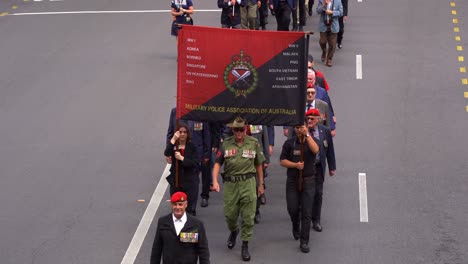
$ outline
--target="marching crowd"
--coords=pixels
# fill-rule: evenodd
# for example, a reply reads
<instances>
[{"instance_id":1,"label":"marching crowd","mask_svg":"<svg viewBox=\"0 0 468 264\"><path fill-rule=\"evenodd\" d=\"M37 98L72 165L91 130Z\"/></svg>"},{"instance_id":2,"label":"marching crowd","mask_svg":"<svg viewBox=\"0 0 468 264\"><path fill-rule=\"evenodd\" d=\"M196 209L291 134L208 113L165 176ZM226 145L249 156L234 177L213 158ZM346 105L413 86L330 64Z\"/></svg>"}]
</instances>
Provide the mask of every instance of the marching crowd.
<instances>
[{"instance_id":1,"label":"marching crowd","mask_svg":"<svg viewBox=\"0 0 468 264\"><path fill-rule=\"evenodd\" d=\"M217 0L218 7L222 9L220 22L222 28L261 30L265 30L268 23L269 9L272 16L276 18L278 31L304 31L307 21L307 17L306 12L310 18L313 14L314 0ZM322 51L321 57L321 61L329 67L333 67L333 58L336 48L343 48L344 25L348 18L348 0L318 0L316 11L319 16L318 29L320 33L319 44ZM191 16L194 12L194 8L192 0L172 0L171 11L173 22L171 26L171 34L177 37L180 25L187 24L193 25L193 20ZM291 16L292 18L292 29L291 26Z\"/></svg>"},{"instance_id":2,"label":"marching crowd","mask_svg":"<svg viewBox=\"0 0 468 264\"><path fill-rule=\"evenodd\" d=\"M211 263L207 237L202 221L196 218L198 199L200 194L200 207L209 207L210 191L219 192L221 182L223 186L223 206L225 219L229 232L226 246L230 249L234 248L239 235L242 242L241 257L243 261L250 261L249 242L253 235L253 226L261 222L260 205L266 204L265 183L275 140L274 127L256 124L248 124L247 120L238 117L228 124L181 120L176 121L176 109L173 108L170 115L164 154L168 163L172 164L168 178L173 212L159 219L151 256L151 264L167 263ZM291 127L283 126L283 134L286 138L279 158L281 167L286 168L286 197L287 209L291 222L292 238L299 241L299 250L304 253L310 252L309 243L310 228L322 233L321 213L324 179L328 169L329 176L334 176L336 168L333 139L336 133L336 118L328 91L330 87L324 75L316 69L313 56L309 55L308 64L305 110L305 120ZM223 28L266 29L268 13L267 6L278 22L278 30L289 30L291 14L293 18L292 30L301 31L306 24L306 12L311 17L314 0L297 0L218 0L218 6L222 8L221 23ZM343 23L347 18L347 0L318 0L316 10L320 17L320 46L322 50L321 61L331 68L335 47L342 48L343 30ZM194 11L192 0L174 0L171 11L174 18L172 34L177 36L178 24L194 24L191 15ZM201 193L199 194L201 179Z\"/></svg>"}]
</instances>

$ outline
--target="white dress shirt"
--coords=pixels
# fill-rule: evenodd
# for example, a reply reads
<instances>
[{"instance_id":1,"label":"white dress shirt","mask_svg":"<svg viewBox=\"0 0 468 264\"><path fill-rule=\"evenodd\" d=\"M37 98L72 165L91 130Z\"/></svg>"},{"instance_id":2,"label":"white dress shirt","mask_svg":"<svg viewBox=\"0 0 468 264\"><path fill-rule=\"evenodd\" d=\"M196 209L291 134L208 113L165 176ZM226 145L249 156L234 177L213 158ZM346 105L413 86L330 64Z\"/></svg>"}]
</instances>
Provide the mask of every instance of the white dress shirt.
<instances>
[{"instance_id":1,"label":"white dress shirt","mask_svg":"<svg viewBox=\"0 0 468 264\"><path fill-rule=\"evenodd\" d=\"M172 213L172 216L176 232L177 235L179 235L182 229L187 221L187 217L185 211L183 215L180 219L177 219Z\"/></svg>"},{"instance_id":2,"label":"white dress shirt","mask_svg":"<svg viewBox=\"0 0 468 264\"><path fill-rule=\"evenodd\" d=\"M313 108L317 108L315 106L315 98L313 101L309 103L308 101L306 104L306 111L304 112L306 112L311 109ZM310 103L310 107L308 110L308 106Z\"/></svg>"}]
</instances>

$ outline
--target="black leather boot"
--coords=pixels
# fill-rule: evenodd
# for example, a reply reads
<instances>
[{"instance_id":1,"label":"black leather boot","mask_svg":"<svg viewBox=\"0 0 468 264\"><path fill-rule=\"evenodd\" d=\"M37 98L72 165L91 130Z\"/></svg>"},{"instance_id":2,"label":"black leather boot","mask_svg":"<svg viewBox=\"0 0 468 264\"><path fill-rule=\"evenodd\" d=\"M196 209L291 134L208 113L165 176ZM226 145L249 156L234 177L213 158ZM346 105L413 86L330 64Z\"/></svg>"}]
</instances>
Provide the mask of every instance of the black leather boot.
<instances>
[{"instance_id":1,"label":"black leather boot","mask_svg":"<svg viewBox=\"0 0 468 264\"><path fill-rule=\"evenodd\" d=\"M301 252L305 253L309 253L310 249L307 243L303 242L300 243L300 248Z\"/></svg>"},{"instance_id":2,"label":"black leather boot","mask_svg":"<svg viewBox=\"0 0 468 264\"><path fill-rule=\"evenodd\" d=\"M230 249L231 249L235 246L236 242L237 234L238 236L239 229L235 229L237 230L231 232L228 239L227 243L227 247Z\"/></svg>"},{"instance_id":3,"label":"black leather boot","mask_svg":"<svg viewBox=\"0 0 468 264\"><path fill-rule=\"evenodd\" d=\"M244 261L250 261L251 257L248 249L248 241L243 241L242 246L241 254L243 262Z\"/></svg>"}]
</instances>

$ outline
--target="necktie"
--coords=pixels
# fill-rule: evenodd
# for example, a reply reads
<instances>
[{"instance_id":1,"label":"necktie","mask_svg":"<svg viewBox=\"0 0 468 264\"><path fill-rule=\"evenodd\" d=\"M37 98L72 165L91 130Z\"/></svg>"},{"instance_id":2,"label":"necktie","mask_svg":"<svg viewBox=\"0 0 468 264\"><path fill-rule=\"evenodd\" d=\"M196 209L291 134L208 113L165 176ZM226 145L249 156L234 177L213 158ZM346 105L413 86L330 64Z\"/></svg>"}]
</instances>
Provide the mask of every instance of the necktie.
<instances>
[{"instance_id":1,"label":"necktie","mask_svg":"<svg viewBox=\"0 0 468 264\"><path fill-rule=\"evenodd\" d=\"M311 103L307 103L307 108L306 109L307 111L310 110L311 106L312 106Z\"/></svg>"}]
</instances>

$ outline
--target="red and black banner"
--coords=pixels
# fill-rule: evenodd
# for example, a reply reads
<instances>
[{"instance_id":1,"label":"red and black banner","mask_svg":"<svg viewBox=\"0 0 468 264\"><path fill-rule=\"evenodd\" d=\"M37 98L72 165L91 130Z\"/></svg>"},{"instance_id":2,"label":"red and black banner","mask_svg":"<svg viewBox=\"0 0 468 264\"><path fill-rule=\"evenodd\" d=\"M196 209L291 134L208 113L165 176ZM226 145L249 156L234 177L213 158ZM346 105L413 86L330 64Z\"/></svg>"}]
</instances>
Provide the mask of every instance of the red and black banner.
<instances>
[{"instance_id":1,"label":"red and black banner","mask_svg":"<svg viewBox=\"0 0 468 264\"><path fill-rule=\"evenodd\" d=\"M242 116L251 124L274 125L295 125L304 121L304 106L306 98L308 37L302 32L257 31L245 30L238 30L193 26L185 26L179 31L178 42L177 119L228 123L238 116Z\"/></svg>"}]
</instances>

